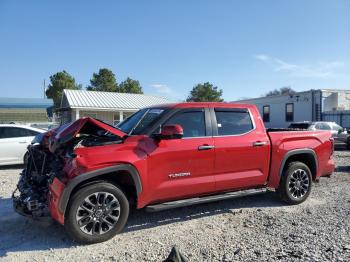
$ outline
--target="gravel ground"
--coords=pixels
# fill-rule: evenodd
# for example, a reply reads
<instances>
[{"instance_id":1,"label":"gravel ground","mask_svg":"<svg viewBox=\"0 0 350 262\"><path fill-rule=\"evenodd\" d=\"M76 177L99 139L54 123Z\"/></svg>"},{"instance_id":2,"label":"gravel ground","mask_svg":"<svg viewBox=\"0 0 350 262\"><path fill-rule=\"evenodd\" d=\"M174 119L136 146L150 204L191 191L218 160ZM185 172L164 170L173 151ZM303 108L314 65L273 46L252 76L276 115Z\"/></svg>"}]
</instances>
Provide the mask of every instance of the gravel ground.
<instances>
[{"instance_id":1,"label":"gravel ground","mask_svg":"<svg viewBox=\"0 0 350 262\"><path fill-rule=\"evenodd\" d=\"M88 246L79 246L69 239L61 226L51 222L30 221L16 214L12 209L11 194L16 185L21 167L0 168L0 260L5 261L151 261L161 261L166 258L172 247L176 245L185 256L191 261L350 261L350 151L335 151L337 170L331 178L322 178L319 183L314 184L312 192L307 201L297 206L288 206L283 203L272 193L254 196L155 213L147 213L143 211L134 211L124 232L107 242Z\"/></svg>"}]
</instances>

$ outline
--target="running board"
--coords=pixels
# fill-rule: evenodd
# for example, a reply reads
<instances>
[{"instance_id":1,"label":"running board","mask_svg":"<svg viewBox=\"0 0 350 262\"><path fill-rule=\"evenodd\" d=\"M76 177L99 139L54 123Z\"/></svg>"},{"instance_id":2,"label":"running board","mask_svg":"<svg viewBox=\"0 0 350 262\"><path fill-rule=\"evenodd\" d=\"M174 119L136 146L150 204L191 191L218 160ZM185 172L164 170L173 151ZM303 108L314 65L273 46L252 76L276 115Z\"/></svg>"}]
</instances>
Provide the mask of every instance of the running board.
<instances>
[{"instance_id":1,"label":"running board","mask_svg":"<svg viewBox=\"0 0 350 262\"><path fill-rule=\"evenodd\" d=\"M145 208L147 212L154 212L161 211L174 208L182 207L199 204L213 202L221 200L234 198L264 193L268 190L265 188L260 188L258 189L251 189L232 192L216 195L206 196L193 198L174 201L161 203L159 204L150 205Z\"/></svg>"}]
</instances>

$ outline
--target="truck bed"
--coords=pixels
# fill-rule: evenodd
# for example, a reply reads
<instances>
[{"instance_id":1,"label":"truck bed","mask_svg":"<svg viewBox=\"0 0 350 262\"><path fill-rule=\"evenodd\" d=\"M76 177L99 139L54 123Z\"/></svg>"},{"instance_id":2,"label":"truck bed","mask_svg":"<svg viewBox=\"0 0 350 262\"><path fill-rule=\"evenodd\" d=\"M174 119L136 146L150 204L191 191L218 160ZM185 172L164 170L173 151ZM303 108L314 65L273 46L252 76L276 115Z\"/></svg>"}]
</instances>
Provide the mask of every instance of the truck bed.
<instances>
[{"instance_id":1,"label":"truck bed","mask_svg":"<svg viewBox=\"0 0 350 262\"><path fill-rule=\"evenodd\" d=\"M300 151L311 152L316 156L316 163L315 169L317 169L317 173L314 179L317 179L321 176L331 173L332 166L333 142L330 132L324 131L317 131L301 129L285 128L274 128L272 129L266 129L271 143L271 160L270 173L269 186L275 188L278 186L281 169L280 169L286 156L290 156L295 151L302 152ZM305 160L307 157L305 154Z\"/></svg>"}]
</instances>

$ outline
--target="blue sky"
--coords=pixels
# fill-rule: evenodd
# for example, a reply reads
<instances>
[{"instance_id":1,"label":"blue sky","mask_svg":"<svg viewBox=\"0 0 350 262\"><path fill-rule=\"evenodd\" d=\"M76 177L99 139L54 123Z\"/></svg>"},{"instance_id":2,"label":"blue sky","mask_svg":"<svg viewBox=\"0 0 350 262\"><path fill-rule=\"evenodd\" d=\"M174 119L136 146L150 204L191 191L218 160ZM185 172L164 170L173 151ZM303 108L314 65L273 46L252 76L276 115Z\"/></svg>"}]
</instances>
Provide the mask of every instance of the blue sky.
<instances>
[{"instance_id":1,"label":"blue sky","mask_svg":"<svg viewBox=\"0 0 350 262\"><path fill-rule=\"evenodd\" d=\"M140 81L145 93L157 95L179 100L187 97L190 90L195 84L208 81L223 89L223 98L228 101L242 98L259 96L272 89L284 86L290 86L296 90L328 88L350 89L350 1L344 0L324 1L320 0L260 1L203 1L171 1L167 0L153 1L17 1L1 0L0 5L0 97L41 97L44 78L47 83L51 74L64 69L74 76L77 82L87 86L93 72L97 72L99 68L106 67L116 73L118 83L129 76Z\"/></svg>"}]
</instances>

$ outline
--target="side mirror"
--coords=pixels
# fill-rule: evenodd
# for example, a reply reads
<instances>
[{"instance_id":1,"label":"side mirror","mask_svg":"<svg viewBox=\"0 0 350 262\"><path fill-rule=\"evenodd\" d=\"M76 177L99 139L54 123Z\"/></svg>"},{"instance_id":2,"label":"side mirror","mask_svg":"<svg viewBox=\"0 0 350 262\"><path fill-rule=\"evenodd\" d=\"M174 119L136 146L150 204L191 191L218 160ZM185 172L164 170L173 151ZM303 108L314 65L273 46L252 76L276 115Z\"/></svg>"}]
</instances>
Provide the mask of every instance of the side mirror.
<instances>
[{"instance_id":1,"label":"side mirror","mask_svg":"<svg viewBox=\"0 0 350 262\"><path fill-rule=\"evenodd\" d=\"M181 126L181 125L176 124L173 124L169 125L165 125L161 127L161 131L159 134L155 134L155 138L160 139L179 139L183 137L183 129Z\"/></svg>"}]
</instances>

